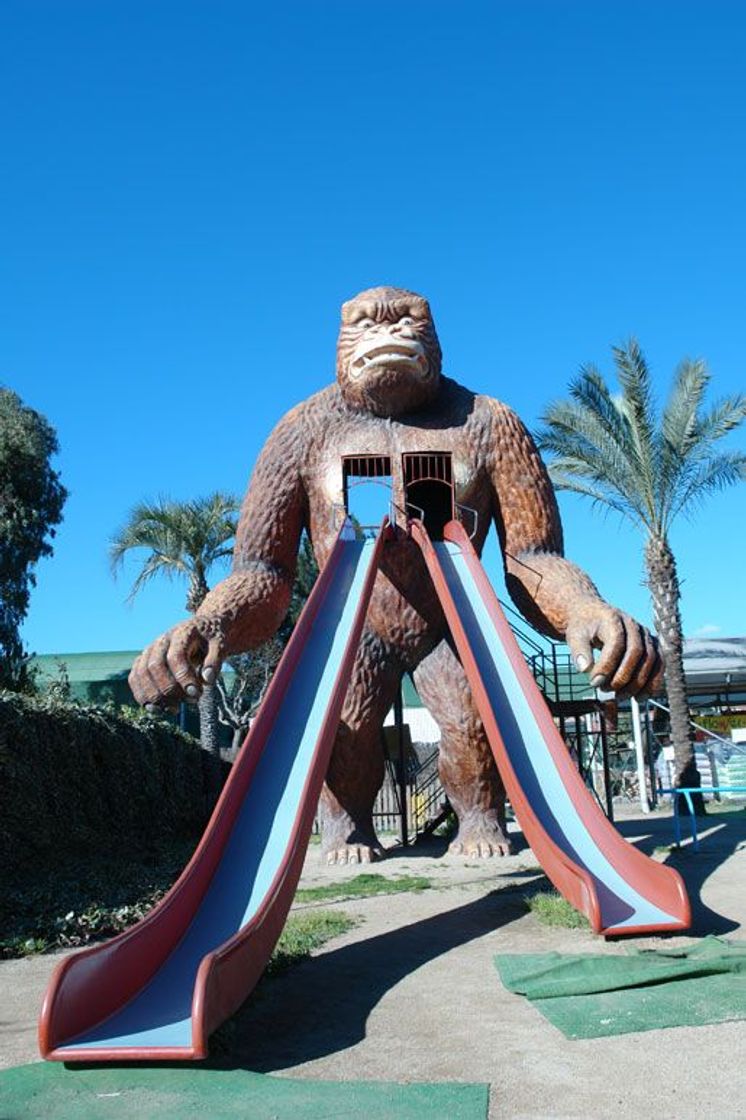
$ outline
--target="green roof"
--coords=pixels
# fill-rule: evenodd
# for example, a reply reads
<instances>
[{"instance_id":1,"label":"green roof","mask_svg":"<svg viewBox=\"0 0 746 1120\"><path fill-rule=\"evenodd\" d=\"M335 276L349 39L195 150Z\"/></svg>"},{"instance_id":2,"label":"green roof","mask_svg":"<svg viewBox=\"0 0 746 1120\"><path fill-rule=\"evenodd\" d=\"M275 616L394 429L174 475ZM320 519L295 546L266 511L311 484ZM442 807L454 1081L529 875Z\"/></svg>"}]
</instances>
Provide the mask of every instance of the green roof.
<instances>
[{"instance_id":1,"label":"green roof","mask_svg":"<svg viewBox=\"0 0 746 1120\"><path fill-rule=\"evenodd\" d=\"M34 656L30 662L31 668L36 670L42 679L53 679L57 677L60 664L64 664L71 684L79 683L98 682L109 680L126 679L133 663L140 650L132 651L115 651L47 654Z\"/></svg>"},{"instance_id":2,"label":"green roof","mask_svg":"<svg viewBox=\"0 0 746 1120\"><path fill-rule=\"evenodd\" d=\"M128 674L140 650L131 650L37 655L30 660L31 668L37 670L41 684L57 679L61 663L65 666L73 694L82 699L106 699L108 694L119 702L132 703L132 699L127 683ZM558 680L561 698L593 697L595 693L590 686L587 675L575 671L569 658L565 656L558 665ZM403 680L403 703L405 708L420 708L424 706L409 675L405 674ZM551 667L547 664L542 667L546 671Z\"/></svg>"}]
</instances>

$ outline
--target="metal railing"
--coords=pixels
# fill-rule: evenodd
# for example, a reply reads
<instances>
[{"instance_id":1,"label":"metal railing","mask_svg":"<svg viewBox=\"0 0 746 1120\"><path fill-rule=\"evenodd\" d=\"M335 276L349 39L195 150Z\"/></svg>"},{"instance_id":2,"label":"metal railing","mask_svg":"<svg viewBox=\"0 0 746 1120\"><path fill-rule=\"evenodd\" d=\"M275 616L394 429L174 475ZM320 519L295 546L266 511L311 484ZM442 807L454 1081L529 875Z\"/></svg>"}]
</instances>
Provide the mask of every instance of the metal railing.
<instances>
[{"instance_id":1,"label":"metal railing","mask_svg":"<svg viewBox=\"0 0 746 1120\"><path fill-rule=\"evenodd\" d=\"M726 748L727 756L734 754L741 754L746 755L746 745L724 737L698 723L689 717L689 725L702 734ZM670 709L665 705L658 701L648 698L648 704L659 709L670 715ZM658 739L659 737L658 733L652 732Z\"/></svg>"}]
</instances>

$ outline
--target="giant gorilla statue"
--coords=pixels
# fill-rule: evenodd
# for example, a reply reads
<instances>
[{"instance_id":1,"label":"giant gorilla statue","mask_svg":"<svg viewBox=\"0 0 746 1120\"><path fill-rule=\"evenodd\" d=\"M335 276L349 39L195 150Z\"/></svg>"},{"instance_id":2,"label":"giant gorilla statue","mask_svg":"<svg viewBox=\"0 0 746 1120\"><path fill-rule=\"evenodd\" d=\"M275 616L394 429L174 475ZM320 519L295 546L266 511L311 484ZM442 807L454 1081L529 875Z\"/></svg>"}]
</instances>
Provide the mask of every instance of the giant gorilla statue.
<instances>
[{"instance_id":1,"label":"giant gorilla statue","mask_svg":"<svg viewBox=\"0 0 746 1120\"><path fill-rule=\"evenodd\" d=\"M138 702L171 705L185 697L193 700L216 675L225 656L257 646L276 631L288 607L302 529L308 530L319 565L325 564L340 525L332 516L343 495L342 461L345 456L390 456L394 499L400 508L407 503L400 463L405 452L450 452L456 501L472 510L476 525L474 544L479 553L493 520L502 546L508 590L524 616L543 633L566 640L580 669L593 671L592 683L630 696L655 688L662 668L654 638L629 616L605 602L587 575L563 557L562 533L554 492L532 439L518 417L501 402L472 392L441 374L441 351L427 300L410 291L381 286L363 292L343 305L337 352L337 381L293 408L276 426L258 458L241 511L231 574L208 594L196 614L159 637L137 658L129 679ZM322 852L329 863L367 861L382 854L372 823L372 805L383 778L382 725L405 672L412 672L419 693L441 728L440 774L460 824L452 849L472 857L508 853L504 814L504 792L474 702L418 546L403 532L384 549L322 797ZM592 649L601 651L595 666Z\"/></svg>"}]
</instances>

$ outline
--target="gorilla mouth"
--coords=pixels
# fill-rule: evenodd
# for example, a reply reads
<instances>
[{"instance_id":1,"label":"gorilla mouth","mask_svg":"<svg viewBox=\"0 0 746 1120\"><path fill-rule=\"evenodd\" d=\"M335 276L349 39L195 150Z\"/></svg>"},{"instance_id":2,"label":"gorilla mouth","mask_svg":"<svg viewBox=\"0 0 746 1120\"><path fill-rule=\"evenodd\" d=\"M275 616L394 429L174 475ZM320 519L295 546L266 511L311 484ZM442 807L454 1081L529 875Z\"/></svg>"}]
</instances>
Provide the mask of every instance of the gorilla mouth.
<instances>
[{"instance_id":1,"label":"gorilla mouth","mask_svg":"<svg viewBox=\"0 0 746 1120\"><path fill-rule=\"evenodd\" d=\"M379 368L389 368L404 367L410 369L414 368L424 376L428 371L428 361L423 347L416 340L408 344L388 341L381 345L367 348L355 356L350 364L350 373L353 379L360 377L363 373Z\"/></svg>"}]
</instances>

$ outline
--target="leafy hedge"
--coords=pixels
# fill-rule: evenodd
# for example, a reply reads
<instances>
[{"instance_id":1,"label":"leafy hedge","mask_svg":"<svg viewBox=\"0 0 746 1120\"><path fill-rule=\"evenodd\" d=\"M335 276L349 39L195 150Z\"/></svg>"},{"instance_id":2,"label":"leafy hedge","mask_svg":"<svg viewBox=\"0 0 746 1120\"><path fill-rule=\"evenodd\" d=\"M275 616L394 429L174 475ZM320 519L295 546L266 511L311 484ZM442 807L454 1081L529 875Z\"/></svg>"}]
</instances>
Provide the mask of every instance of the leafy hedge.
<instances>
[{"instance_id":1,"label":"leafy hedge","mask_svg":"<svg viewBox=\"0 0 746 1120\"><path fill-rule=\"evenodd\" d=\"M0 841L2 878L13 883L32 868L95 851L118 856L130 845L141 850L169 838L198 835L206 820L213 762L196 741L159 717L137 712L84 706L49 698L36 699L0 691Z\"/></svg>"}]
</instances>

